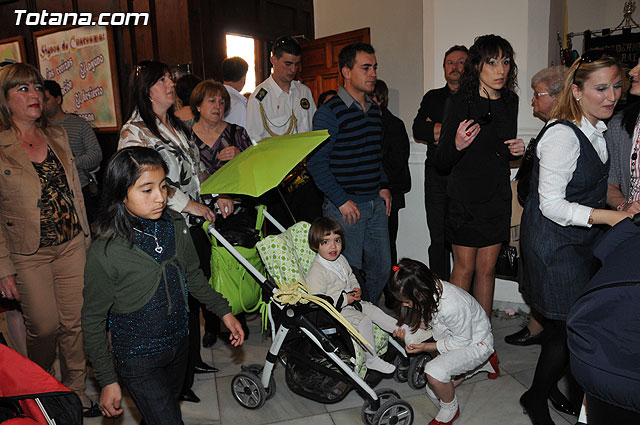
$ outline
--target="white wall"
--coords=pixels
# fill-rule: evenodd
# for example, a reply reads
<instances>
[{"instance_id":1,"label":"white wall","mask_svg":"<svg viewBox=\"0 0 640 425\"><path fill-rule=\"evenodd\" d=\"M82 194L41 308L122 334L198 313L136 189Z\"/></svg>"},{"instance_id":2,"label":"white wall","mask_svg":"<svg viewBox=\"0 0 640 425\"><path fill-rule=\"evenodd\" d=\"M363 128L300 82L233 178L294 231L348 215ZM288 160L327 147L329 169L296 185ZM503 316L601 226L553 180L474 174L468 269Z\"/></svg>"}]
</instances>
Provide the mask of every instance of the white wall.
<instances>
[{"instance_id":1,"label":"white wall","mask_svg":"<svg viewBox=\"0 0 640 425\"><path fill-rule=\"evenodd\" d=\"M404 0L400 1L374 0L361 1L355 0L315 0L314 4L315 36L317 38L366 27L370 27L371 43L375 47L378 64L378 77L386 82L390 90L389 108L391 112L403 119L408 130L423 94L421 91L423 75L422 60L422 2L418 0Z\"/></svg>"}]
</instances>

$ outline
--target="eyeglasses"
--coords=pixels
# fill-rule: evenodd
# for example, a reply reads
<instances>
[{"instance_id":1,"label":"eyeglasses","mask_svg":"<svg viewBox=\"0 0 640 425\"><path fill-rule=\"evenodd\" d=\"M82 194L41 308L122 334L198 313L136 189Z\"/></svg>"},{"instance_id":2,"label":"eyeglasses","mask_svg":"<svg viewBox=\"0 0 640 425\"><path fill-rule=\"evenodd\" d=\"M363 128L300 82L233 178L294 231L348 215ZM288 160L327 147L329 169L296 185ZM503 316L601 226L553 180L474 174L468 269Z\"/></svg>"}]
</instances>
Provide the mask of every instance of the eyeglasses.
<instances>
[{"instance_id":1,"label":"eyeglasses","mask_svg":"<svg viewBox=\"0 0 640 425\"><path fill-rule=\"evenodd\" d=\"M546 95L551 95L547 92L538 92L534 91L533 93L534 97L539 98Z\"/></svg>"},{"instance_id":2,"label":"eyeglasses","mask_svg":"<svg viewBox=\"0 0 640 425\"><path fill-rule=\"evenodd\" d=\"M602 57L607 56L617 60L617 53L606 50L590 50L584 53L583 53L581 57L578 65L573 73L572 82L575 83L575 79L578 71L583 63L592 63L601 59Z\"/></svg>"},{"instance_id":3,"label":"eyeglasses","mask_svg":"<svg viewBox=\"0 0 640 425\"><path fill-rule=\"evenodd\" d=\"M488 108L488 112L484 115L474 120L474 122L480 125L480 126L487 125L492 122L491 104L491 100L489 96L488 92L483 86L482 90L487 96ZM467 115L467 120L471 119L471 113L470 109L471 105L471 100L468 104Z\"/></svg>"}]
</instances>

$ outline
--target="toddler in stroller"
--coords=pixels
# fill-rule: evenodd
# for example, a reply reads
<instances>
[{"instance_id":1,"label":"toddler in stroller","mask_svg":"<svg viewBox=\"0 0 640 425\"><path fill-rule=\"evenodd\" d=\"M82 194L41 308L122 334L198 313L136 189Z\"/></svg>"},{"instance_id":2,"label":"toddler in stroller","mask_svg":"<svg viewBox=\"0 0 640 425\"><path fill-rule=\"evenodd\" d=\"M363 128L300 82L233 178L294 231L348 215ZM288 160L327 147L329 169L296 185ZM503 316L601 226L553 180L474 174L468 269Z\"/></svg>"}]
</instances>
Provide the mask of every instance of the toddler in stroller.
<instances>
[{"instance_id":1,"label":"toddler in stroller","mask_svg":"<svg viewBox=\"0 0 640 425\"><path fill-rule=\"evenodd\" d=\"M312 293L326 295L331 298L333 304L349 323L353 325L373 348L375 344L373 323L383 330L391 334L403 328L405 332L405 345L421 342L431 337L431 332L425 329L418 329L413 331L406 325L398 326L396 319L388 315L372 303L361 300L362 291L359 284L346 259L341 253L344 240L344 230L341 224L331 217L318 217L311 226L308 238L310 248L317 253L306 275L306 282ZM365 350L366 367L386 374L394 373L396 366L383 360L374 353Z\"/></svg>"}]
</instances>

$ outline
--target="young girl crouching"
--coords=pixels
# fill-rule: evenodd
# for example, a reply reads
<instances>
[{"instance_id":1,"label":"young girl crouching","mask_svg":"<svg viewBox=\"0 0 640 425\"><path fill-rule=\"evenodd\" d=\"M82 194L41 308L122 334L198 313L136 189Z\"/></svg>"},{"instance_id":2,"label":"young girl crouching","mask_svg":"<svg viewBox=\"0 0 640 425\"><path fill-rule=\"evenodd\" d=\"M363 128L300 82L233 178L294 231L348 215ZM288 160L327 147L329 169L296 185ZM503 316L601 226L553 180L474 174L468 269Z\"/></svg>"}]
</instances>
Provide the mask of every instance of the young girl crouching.
<instances>
[{"instance_id":1,"label":"young girl crouching","mask_svg":"<svg viewBox=\"0 0 640 425\"><path fill-rule=\"evenodd\" d=\"M384 313L381 309L369 302L361 300L362 291L356 278L346 258L341 255L344 237L344 229L341 224L331 217L321 217L314 220L310 228L308 237L310 248L318 254L315 258L308 271L305 280L312 293L327 295L332 299L335 307L349 323L353 325L370 345L375 348L373 322L389 334L404 329L405 343L420 342L430 338L431 334L428 330L417 328L415 333L407 326L399 327L396 319ZM385 361L376 355L364 350L367 368L387 374L395 372L395 366Z\"/></svg>"},{"instance_id":2,"label":"young girl crouching","mask_svg":"<svg viewBox=\"0 0 640 425\"><path fill-rule=\"evenodd\" d=\"M97 221L97 238L89 248L85 269L84 305L82 311L82 324L86 351L94 367L96 377L101 386L100 406L104 416L111 417L121 414L122 393L118 380L127 388L146 424L183 424L178 400L187 364L188 340L188 312L187 295L191 293L219 316L231 331L234 347L243 343L244 335L241 326L232 314L227 301L210 287L198 264L198 258L186 224L181 215L166 209L168 186L166 179L167 166L155 150L141 147L130 147L117 152L111 160L105 172L102 196L101 214ZM111 335L111 351L107 335L107 324Z\"/></svg>"},{"instance_id":3,"label":"young girl crouching","mask_svg":"<svg viewBox=\"0 0 640 425\"><path fill-rule=\"evenodd\" d=\"M489 319L480 305L469 293L450 283L440 280L421 262L404 258L394 269L389 289L403 305L401 321L413 329L426 325L431 328L435 342L430 342L407 345L407 352L414 353L426 351L440 353L437 357L427 363L425 369L428 382L427 393L432 389L439 401L440 409L436 416L428 425L449 425L459 416L459 408L454 388L466 378L479 371L488 371L490 380L499 377L499 371L493 347L493 337ZM397 332L402 338L404 329Z\"/></svg>"}]
</instances>

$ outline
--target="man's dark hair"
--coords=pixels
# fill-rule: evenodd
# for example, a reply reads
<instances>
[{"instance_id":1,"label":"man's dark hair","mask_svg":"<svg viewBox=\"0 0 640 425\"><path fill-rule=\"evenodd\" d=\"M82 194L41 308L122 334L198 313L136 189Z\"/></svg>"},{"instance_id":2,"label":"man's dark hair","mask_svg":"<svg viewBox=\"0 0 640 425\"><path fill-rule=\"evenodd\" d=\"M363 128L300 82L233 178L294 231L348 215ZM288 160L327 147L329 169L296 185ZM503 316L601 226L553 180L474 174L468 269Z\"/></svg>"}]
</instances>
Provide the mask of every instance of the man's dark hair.
<instances>
[{"instance_id":1,"label":"man's dark hair","mask_svg":"<svg viewBox=\"0 0 640 425\"><path fill-rule=\"evenodd\" d=\"M236 56L229 58L225 58L222 64L223 81L234 82L238 82L247 74L248 70L248 63L241 57Z\"/></svg>"},{"instance_id":2,"label":"man's dark hair","mask_svg":"<svg viewBox=\"0 0 640 425\"><path fill-rule=\"evenodd\" d=\"M465 54L469 55L469 52L466 46L462 45L454 45L446 51L444 56L443 59L443 66L445 65L446 57L450 54L456 51L460 51L465 53Z\"/></svg>"},{"instance_id":3,"label":"man's dark hair","mask_svg":"<svg viewBox=\"0 0 640 425\"><path fill-rule=\"evenodd\" d=\"M50 95L55 98L64 96L62 94L62 93L60 85L55 81L53 80L45 80L44 83L44 90L49 92Z\"/></svg>"},{"instance_id":4,"label":"man's dark hair","mask_svg":"<svg viewBox=\"0 0 640 425\"><path fill-rule=\"evenodd\" d=\"M340 52L338 57L339 61L339 67L341 71L346 65L349 69L353 69L357 52L364 52L368 54L375 54L375 50L370 44L364 43L353 43L343 48Z\"/></svg>"},{"instance_id":5,"label":"man's dark hair","mask_svg":"<svg viewBox=\"0 0 640 425\"><path fill-rule=\"evenodd\" d=\"M279 59L285 52L294 56L301 56L302 50L298 42L292 37L288 36L278 38L273 44L272 49L272 55Z\"/></svg>"}]
</instances>

